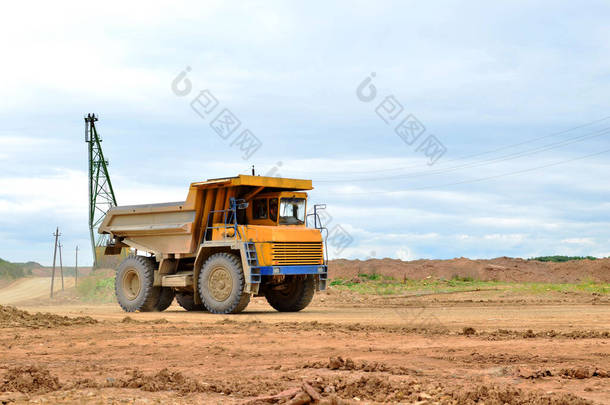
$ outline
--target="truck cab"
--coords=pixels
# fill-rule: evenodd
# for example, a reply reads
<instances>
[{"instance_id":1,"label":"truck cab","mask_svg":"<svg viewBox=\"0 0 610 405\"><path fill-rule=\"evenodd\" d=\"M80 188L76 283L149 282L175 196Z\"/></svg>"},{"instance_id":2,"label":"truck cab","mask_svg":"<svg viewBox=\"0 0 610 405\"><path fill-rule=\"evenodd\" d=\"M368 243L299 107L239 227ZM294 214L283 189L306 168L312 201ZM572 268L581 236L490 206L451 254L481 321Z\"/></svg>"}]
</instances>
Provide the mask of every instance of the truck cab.
<instances>
[{"instance_id":1,"label":"truck cab","mask_svg":"<svg viewBox=\"0 0 610 405\"><path fill-rule=\"evenodd\" d=\"M325 289L327 276L322 229L307 227L307 191L313 188L309 180L240 175L235 177L208 180L191 184L185 202L116 207L109 211L98 231L111 235L111 242L106 249L106 254L115 254L128 247L135 251L117 268L116 287L118 303L127 311L161 310L176 297L179 304L188 310L207 310L214 313L236 313L245 309L251 296L265 296L272 307L280 311L300 311L310 303L315 291Z\"/></svg>"},{"instance_id":2,"label":"truck cab","mask_svg":"<svg viewBox=\"0 0 610 405\"><path fill-rule=\"evenodd\" d=\"M307 194L302 192L280 192L278 193L270 193L254 197L247 211L247 217L248 223L256 225L279 226L305 226L305 220L307 204Z\"/></svg>"}]
</instances>

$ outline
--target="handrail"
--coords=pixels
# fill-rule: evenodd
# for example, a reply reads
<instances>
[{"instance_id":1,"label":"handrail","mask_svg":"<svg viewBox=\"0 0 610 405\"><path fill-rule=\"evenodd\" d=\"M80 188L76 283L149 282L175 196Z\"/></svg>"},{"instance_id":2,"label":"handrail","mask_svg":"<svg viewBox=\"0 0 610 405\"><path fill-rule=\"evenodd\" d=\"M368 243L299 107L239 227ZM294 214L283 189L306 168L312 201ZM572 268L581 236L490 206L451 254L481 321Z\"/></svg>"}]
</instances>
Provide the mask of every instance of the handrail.
<instances>
[{"instance_id":1,"label":"handrail","mask_svg":"<svg viewBox=\"0 0 610 405\"><path fill-rule=\"evenodd\" d=\"M328 257L327 240L329 233L328 228L322 224L322 222L316 210L314 212L306 215L306 223L307 225L307 220L310 216L314 216L314 228L324 232L325 230L323 252L324 250L324 265L328 265Z\"/></svg>"},{"instance_id":2,"label":"handrail","mask_svg":"<svg viewBox=\"0 0 610 405\"><path fill-rule=\"evenodd\" d=\"M229 209L223 210L213 210L208 212L208 217L206 223L206 229L204 235L204 241L208 239L208 230L221 229L227 230L231 228L234 230L233 237L237 239L238 235L239 236L238 240L244 240L239 230L237 219L237 209L242 207L244 204L233 198L231 198L230 203L231 205ZM215 226L213 221L215 214L223 213L223 225L219 226ZM210 241L212 235L210 233ZM211 221L209 220L211 215Z\"/></svg>"},{"instance_id":3,"label":"handrail","mask_svg":"<svg viewBox=\"0 0 610 405\"><path fill-rule=\"evenodd\" d=\"M240 241L242 239L241 232L240 234L236 218L236 212L231 209L226 210L214 210L209 212L206 224L205 240L209 240L208 235L211 239L211 233L207 233L211 230L218 229L223 229L227 230L232 228L234 232L233 236L235 237L239 236ZM215 226L213 221L214 215L222 212L223 216L223 224L221 225Z\"/></svg>"}]
</instances>

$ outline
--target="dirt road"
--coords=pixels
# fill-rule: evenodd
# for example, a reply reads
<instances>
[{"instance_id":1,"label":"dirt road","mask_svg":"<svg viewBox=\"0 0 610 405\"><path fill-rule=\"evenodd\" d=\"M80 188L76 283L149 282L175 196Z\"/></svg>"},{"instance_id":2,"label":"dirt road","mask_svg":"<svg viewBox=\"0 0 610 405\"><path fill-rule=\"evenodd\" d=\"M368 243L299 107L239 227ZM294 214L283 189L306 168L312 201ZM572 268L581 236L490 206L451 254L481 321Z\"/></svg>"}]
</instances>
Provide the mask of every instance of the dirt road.
<instances>
[{"instance_id":1,"label":"dirt road","mask_svg":"<svg viewBox=\"0 0 610 405\"><path fill-rule=\"evenodd\" d=\"M48 277L32 277L19 279L1 289L0 290L0 305L15 304L25 301L38 298L45 298L49 296L51 279ZM74 277L64 277L64 286L66 289L74 287ZM61 291L61 279L56 277L54 285L54 292L58 292Z\"/></svg>"},{"instance_id":2,"label":"dirt road","mask_svg":"<svg viewBox=\"0 0 610 405\"><path fill-rule=\"evenodd\" d=\"M582 293L511 294L501 291L480 291L409 297L365 296L350 292L333 291L317 294L311 306L299 313L277 313L261 298L254 298L244 313L236 315L215 315L204 312L186 312L175 304L162 313L125 313L115 304L58 304L62 299L48 300L49 278L24 279L0 291L0 303L17 303L19 310L0 306L0 403L143 403L334 404L349 403L490 404L610 404L610 303L605 295ZM66 279L66 286L72 286L72 279Z\"/></svg>"},{"instance_id":3,"label":"dirt road","mask_svg":"<svg viewBox=\"0 0 610 405\"><path fill-rule=\"evenodd\" d=\"M286 403L294 397L303 403L453 403L563 404L610 403L610 305L571 303L548 305L531 304L473 303L431 304L422 300L394 306L348 305L335 302L327 297L298 314L276 313L262 300L256 299L243 315L222 316L205 313L188 313L175 306L162 313L125 314L115 305L27 306L28 311L47 311L53 314L94 317L78 320L74 326L59 326L70 322L56 315L38 315L29 325L27 315L6 313L0 340L0 376L4 374L4 390L0 379L0 400L7 398L16 402L38 401L42 403ZM27 394L1 392L14 390L25 382ZM318 394L320 401L311 401Z\"/></svg>"},{"instance_id":4,"label":"dirt road","mask_svg":"<svg viewBox=\"0 0 610 405\"><path fill-rule=\"evenodd\" d=\"M254 298L244 313L230 317L236 322L251 322L255 321L265 323L288 322L319 322L324 323L416 327L440 327L459 332L465 327L473 327L479 330L516 329L520 330L535 329L552 329L565 331L586 329L591 330L610 330L610 305L577 304L573 305L509 305L503 304L481 305L477 304L449 306L422 304L399 308L373 307L351 307L342 305L317 303L300 313L280 313L272 309L263 298ZM70 316L88 315L100 320L121 321L126 315L117 304L97 305L80 304L61 306L19 306L31 312L49 312ZM226 318L228 316L197 312L187 312L175 304L162 313L146 313L130 314L133 318L150 321L161 318L170 322L212 324Z\"/></svg>"}]
</instances>

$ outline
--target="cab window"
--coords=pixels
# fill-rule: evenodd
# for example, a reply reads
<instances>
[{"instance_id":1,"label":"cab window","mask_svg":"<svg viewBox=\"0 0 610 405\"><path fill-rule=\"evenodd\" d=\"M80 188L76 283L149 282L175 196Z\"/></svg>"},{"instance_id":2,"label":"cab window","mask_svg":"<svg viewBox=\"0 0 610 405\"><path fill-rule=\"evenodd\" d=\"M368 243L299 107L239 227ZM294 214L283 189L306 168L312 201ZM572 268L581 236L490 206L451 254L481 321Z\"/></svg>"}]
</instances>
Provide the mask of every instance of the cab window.
<instances>
[{"instance_id":1,"label":"cab window","mask_svg":"<svg viewBox=\"0 0 610 405\"><path fill-rule=\"evenodd\" d=\"M272 221L276 222L278 217L278 200L277 198L273 198L269 200L269 216Z\"/></svg>"},{"instance_id":2,"label":"cab window","mask_svg":"<svg viewBox=\"0 0 610 405\"><path fill-rule=\"evenodd\" d=\"M280 215L279 220L280 224L295 225L300 225L304 223L305 217L305 199L301 198L281 198L280 207Z\"/></svg>"},{"instance_id":3,"label":"cab window","mask_svg":"<svg viewBox=\"0 0 610 405\"><path fill-rule=\"evenodd\" d=\"M253 219L267 219L267 199L255 199L253 202Z\"/></svg>"}]
</instances>

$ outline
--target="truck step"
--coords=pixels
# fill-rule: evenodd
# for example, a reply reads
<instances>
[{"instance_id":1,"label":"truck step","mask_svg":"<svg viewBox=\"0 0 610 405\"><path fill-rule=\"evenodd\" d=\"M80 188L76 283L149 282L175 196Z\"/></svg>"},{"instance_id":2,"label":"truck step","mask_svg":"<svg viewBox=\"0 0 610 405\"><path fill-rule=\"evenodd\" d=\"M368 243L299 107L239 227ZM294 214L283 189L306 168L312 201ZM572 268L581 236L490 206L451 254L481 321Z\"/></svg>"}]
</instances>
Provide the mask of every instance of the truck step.
<instances>
[{"instance_id":1,"label":"truck step","mask_svg":"<svg viewBox=\"0 0 610 405\"><path fill-rule=\"evenodd\" d=\"M161 285L164 287L187 287L193 285L193 272L179 272L179 273L168 275L162 277Z\"/></svg>"},{"instance_id":2,"label":"truck step","mask_svg":"<svg viewBox=\"0 0 610 405\"><path fill-rule=\"evenodd\" d=\"M250 283L253 284L260 284L261 281L260 268L256 267L251 267L250 272Z\"/></svg>"},{"instance_id":3,"label":"truck step","mask_svg":"<svg viewBox=\"0 0 610 405\"><path fill-rule=\"evenodd\" d=\"M256 250L256 245L252 242L245 242L245 252L248 265L250 268L250 284L260 284L261 280L260 270Z\"/></svg>"}]
</instances>

